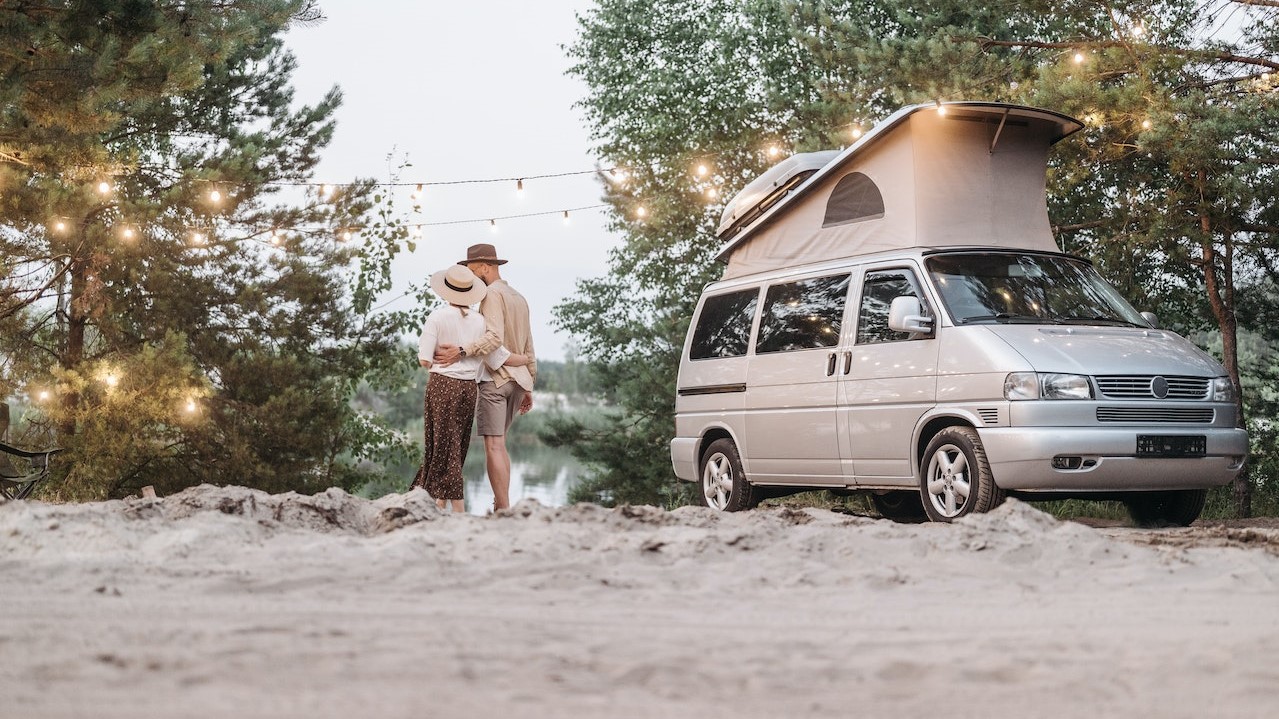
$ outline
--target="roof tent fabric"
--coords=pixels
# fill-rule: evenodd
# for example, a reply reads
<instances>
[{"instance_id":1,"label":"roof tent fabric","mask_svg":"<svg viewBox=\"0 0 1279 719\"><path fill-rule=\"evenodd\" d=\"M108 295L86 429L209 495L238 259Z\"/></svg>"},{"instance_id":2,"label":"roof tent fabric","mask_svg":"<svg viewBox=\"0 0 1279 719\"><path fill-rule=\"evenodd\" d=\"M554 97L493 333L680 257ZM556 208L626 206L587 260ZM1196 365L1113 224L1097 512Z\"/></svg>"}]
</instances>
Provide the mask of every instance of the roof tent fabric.
<instances>
[{"instance_id":1,"label":"roof tent fabric","mask_svg":"<svg viewBox=\"0 0 1279 719\"><path fill-rule=\"evenodd\" d=\"M1044 196L1047 153L1053 143L1083 127L1077 120L1049 111L1005 104L960 102L935 105L914 106L900 110L822 168L731 240L718 257L727 263L725 279L815 262L908 247L991 246L1056 251Z\"/></svg>"}]
</instances>

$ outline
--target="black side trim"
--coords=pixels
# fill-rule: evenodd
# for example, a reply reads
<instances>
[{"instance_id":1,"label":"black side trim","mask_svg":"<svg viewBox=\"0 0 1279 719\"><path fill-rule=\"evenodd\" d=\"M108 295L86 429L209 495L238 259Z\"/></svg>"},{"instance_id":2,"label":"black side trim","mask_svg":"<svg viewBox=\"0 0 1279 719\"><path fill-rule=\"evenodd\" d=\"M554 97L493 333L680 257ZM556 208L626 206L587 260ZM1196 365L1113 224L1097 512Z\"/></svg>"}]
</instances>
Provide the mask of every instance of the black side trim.
<instances>
[{"instance_id":1,"label":"black side trim","mask_svg":"<svg viewBox=\"0 0 1279 719\"><path fill-rule=\"evenodd\" d=\"M710 385L682 388L678 388L678 394L682 396L746 392L746 383L733 384Z\"/></svg>"}]
</instances>

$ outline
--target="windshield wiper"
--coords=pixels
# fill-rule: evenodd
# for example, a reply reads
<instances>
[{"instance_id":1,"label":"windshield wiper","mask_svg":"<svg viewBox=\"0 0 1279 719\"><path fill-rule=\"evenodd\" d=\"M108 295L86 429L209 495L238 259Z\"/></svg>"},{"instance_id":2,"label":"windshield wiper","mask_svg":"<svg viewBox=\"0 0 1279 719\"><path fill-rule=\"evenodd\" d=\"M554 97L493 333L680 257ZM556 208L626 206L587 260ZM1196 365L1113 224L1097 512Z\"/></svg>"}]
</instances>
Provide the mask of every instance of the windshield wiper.
<instances>
[{"instance_id":1,"label":"windshield wiper","mask_svg":"<svg viewBox=\"0 0 1279 719\"><path fill-rule=\"evenodd\" d=\"M1002 313L965 317L960 319L960 323L963 324L985 320L993 320L1004 323L1049 324L1060 324L1061 321L1053 318L1030 315L1026 315L1006 313Z\"/></svg>"},{"instance_id":2,"label":"windshield wiper","mask_svg":"<svg viewBox=\"0 0 1279 719\"><path fill-rule=\"evenodd\" d=\"M1074 316L1062 318L1060 322L1071 324L1107 324L1123 326L1149 328L1145 325L1139 324L1118 318L1098 314L1091 316Z\"/></svg>"}]
</instances>

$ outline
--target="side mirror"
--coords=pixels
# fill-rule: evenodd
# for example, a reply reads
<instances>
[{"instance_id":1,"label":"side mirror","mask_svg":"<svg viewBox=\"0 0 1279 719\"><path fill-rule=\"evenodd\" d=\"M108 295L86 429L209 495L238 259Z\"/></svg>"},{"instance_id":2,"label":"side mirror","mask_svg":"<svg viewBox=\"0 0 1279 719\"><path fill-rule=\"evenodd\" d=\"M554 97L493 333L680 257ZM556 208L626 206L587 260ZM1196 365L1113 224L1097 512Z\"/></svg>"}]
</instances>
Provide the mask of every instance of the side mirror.
<instances>
[{"instance_id":1,"label":"side mirror","mask_svg":"<svg viewBox=\"0 0 1279 719\"><path fill-rule=\"evenodd\" d=\"M916 297L908 296L900 296L893 299L890 308L888 320L888 326L892 331L927 335L933 332L933 318L923 316L920 300Z\"/></svg>"},{"instance_id":2,"label":"side mirror","mask_svg":"<svg viewBox=\"0 0 1279 719\"><path fill-rule=\"evenodd\" d=\"M1159 328L1158 316L1153 313L1148 311L1144 311L1139 314L1149 323L1152 328Z\"/></svg>"}]
</instances>

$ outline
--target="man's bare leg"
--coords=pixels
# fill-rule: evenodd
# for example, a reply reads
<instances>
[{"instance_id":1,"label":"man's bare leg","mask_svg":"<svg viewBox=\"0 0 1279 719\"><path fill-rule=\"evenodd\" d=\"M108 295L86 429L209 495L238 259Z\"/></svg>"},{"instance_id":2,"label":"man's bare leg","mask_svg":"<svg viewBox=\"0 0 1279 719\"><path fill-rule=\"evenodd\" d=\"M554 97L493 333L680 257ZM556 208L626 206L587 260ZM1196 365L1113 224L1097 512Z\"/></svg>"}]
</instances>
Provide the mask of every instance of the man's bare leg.
<instances>
[{"instance_id":1,"label":"man's bare leg","mask_svg":"<svg viewBox=\"0 0 1279 719\"><path fill-rule=\"evenodd\" d=\"M487 471L494 497L494 510L509 508L509 491L511 468L511 461L506 447L504 435L496 436L486 434L483 438L486 456L486 463Z\"/></svg>"}]
</instances>

